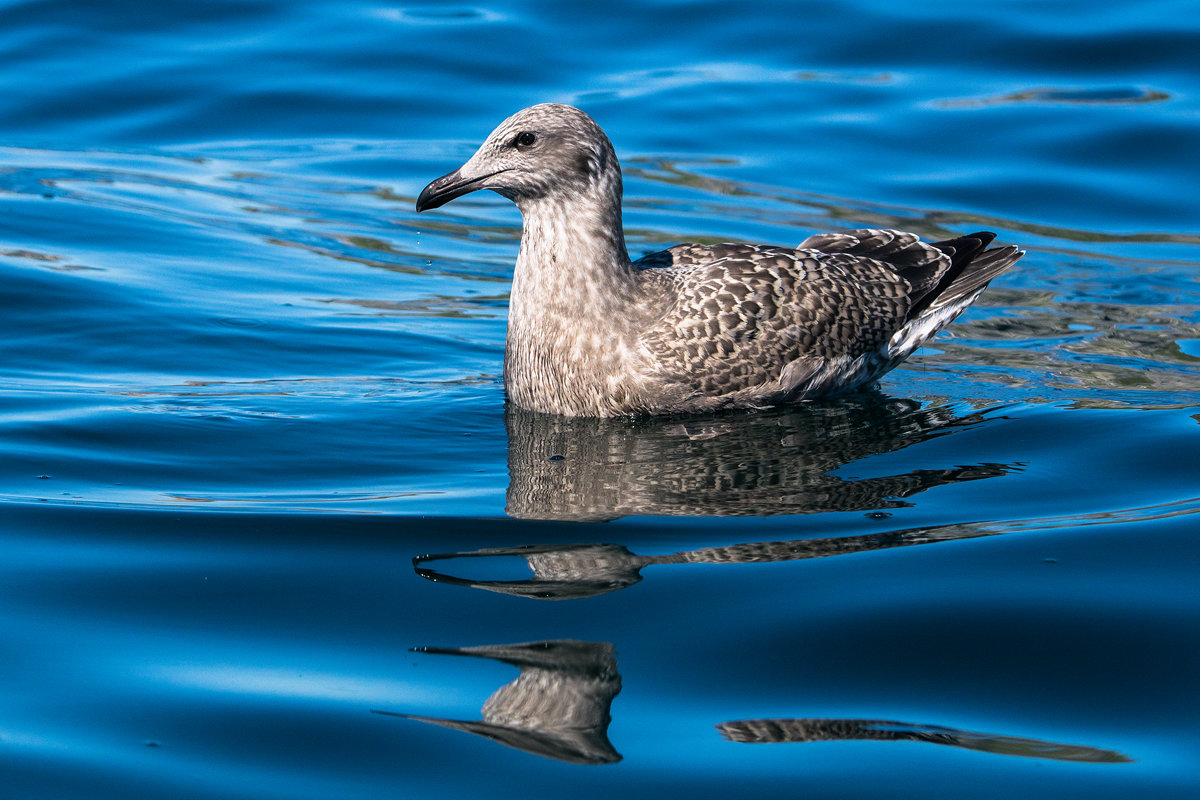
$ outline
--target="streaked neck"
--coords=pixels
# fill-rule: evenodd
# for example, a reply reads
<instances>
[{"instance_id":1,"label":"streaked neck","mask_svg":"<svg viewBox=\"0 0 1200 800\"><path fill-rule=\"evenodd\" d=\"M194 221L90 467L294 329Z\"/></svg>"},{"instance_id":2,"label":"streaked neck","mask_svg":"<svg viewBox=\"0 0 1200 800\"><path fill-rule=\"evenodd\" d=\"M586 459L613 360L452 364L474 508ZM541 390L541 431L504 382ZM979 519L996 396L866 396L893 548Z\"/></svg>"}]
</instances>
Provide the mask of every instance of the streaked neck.
<instances>
[{"instance_id":1,"label":"streaked neck","mask_svg":"<svg viewBox=\"0 0 1200 800\"><path fill-rule=\"evenodd\" d=\"M570 202L545 199L522 205L524 228L514 275L511 312L520 315L526 311L543 317L561 314L573 319L608 316L629 301L634 284L634 271L626 248L620 216L620 202L618 198L571 198Z\"/></svg>"}]
</instances>

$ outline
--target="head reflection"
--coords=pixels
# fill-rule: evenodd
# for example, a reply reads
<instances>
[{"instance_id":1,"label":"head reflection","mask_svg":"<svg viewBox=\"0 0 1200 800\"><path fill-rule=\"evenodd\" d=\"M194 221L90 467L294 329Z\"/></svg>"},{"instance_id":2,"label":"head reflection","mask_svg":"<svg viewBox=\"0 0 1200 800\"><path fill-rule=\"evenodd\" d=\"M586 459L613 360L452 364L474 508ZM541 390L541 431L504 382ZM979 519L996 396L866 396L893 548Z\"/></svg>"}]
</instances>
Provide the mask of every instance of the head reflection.
<instances>
[{"instance_id":1,"label":"head reflection","mask_svg":"<svg viewBox=\"0 0 1200 800\"><path fill-rule=\"evenodd\" d=\"M472 733L532 754L578 764L606 764L622 760L607 738L611 703L622 687L612 643L569 640L552 640L516 644L453 648L416 648L421 652L471 656L494 659L520 668L519 676L493 693L483 705L481 720L471 721L437 718L381 711L375 713L406 718Z\"/></svg>"}]
</instances>

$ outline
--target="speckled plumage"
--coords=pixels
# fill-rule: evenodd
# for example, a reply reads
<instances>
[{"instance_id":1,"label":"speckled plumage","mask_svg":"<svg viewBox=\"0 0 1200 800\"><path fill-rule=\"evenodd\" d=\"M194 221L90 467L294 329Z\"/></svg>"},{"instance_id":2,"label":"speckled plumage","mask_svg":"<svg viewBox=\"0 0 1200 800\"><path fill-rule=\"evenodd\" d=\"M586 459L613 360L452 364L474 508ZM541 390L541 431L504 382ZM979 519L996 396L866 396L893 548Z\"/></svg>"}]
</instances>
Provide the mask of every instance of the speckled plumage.
<instances>
[{"instance_id":1,"label":"speckled plumage","mask_svg":"<svg viewBox=\"0 0 1200 800\"><path fill-rule=\"evenodd\" d=\"M868 229L811 236L797 247L742 244L683 244L630 262L621 224L621 173L611 142L591 118L569 105L545 104L525 109L502 123L463 167L429 184L416 201L420 212L472 191L489 188L513 200L523 213L524 229L513 281L504 371L506 391L515 404L532 410L578 416L666 413L773 405L853 389L874 382L962 312L992 280L1024 254L1014 247L986 248L995 235L985 232L937 243L925 243L909 232Z\"/></svg>"}]
</instances>

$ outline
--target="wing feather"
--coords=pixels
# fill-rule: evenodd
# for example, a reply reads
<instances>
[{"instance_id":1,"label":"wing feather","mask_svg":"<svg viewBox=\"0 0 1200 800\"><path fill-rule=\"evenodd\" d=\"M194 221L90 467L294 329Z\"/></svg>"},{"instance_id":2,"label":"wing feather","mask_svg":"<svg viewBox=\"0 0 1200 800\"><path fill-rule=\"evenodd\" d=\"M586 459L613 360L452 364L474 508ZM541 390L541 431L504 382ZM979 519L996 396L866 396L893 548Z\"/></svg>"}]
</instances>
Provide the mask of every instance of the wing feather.
<instances>
[{"instance_id":1,"label":"wing feather","mask_svg":"<svg viewBox=\"0 0 1200 800\"><path fill-rule=\"evenodd\" d=\"M810 236L796 248L745 244L681 245L645 256L635 263L650 294L661 294L665 287L672 299L642 338L665 381L687 386L699 394L718 397L747 392L795 394L810 386L838 385L846 376L838 370L856 369L865 381L894 364L887 356L888 343L896 332L929 316L945 317L942 311L956 304L965 307L984 286L1022 255L1015 247L985 249L995 236L987 231L936 243L921 242L915 234L885 229L861 229ZM935 332L943 323L925 326Z\"/></svg>"}]
</instances>

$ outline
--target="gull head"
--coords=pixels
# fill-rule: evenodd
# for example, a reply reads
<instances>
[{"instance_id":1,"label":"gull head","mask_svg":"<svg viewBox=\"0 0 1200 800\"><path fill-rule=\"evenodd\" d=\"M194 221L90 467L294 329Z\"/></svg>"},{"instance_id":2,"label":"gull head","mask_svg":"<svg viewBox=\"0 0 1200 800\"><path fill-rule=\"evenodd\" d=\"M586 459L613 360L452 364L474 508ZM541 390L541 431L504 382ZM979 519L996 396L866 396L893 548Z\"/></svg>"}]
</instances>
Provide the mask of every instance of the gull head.
<instances>
[{"instance_id":1,"label":"gull head","mask_svg":"<svg viewBox=\"0 0 1200 800\"><path fill-rule=\"evenodd\" d=\"M600 195L620 202L621 186L620 171L612 145L600 127L584 112L571 106L559 104L540 104L522 110L501 123L487 138L472 157L458 169L433 181L422 190L416 202L417 212L437 208L454 199L481 189L492 190L513 201L523 210L546 201L569 204L575 197Z\"/></svg>"}]
</instances>

